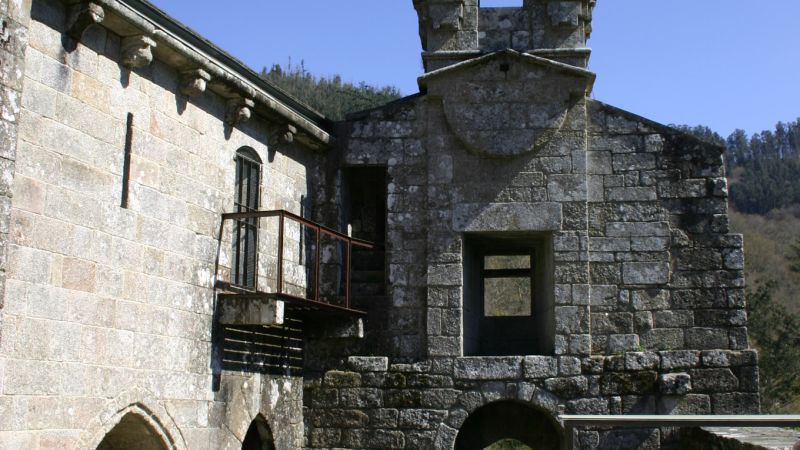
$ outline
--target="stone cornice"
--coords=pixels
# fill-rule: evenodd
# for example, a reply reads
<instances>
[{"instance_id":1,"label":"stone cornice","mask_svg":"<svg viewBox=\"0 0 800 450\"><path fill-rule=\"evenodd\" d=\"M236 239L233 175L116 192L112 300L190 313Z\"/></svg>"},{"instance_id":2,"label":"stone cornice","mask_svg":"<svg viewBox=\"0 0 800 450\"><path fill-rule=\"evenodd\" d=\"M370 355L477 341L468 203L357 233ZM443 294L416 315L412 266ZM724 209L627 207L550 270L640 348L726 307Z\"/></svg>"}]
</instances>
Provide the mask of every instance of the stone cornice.
<instances>
[{"instance_id":1,"label":"stone cornice","mask_svg":"<svg viewBox=\"0 0 800 450\"><path fill-rule=\"evenodd\" d=\"M290 124L298 130L296 140L315 149L325 148L332 144L334 139L330 132L331 122L323 116L260 77L257 73L238 60L174 19L145 0L94 0L93 3L103 8L105 15L101 25L124 38L141 36L155 43L147 48L159 60L175 68L179 74L202 73L201 80L207 84L208 89L228 100L239 98L253 99L254 111L272 121ZM64 0L69 6L80 2L73 0Z\"/></svg>"}]
</instances>

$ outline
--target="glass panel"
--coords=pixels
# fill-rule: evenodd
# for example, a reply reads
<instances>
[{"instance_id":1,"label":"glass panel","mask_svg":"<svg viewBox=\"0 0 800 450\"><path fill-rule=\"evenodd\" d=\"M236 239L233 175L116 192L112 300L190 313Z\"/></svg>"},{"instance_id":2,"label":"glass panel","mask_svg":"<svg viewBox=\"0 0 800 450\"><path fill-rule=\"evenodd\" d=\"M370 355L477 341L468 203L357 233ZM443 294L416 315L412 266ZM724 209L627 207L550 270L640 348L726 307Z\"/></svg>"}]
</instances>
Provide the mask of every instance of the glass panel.
<instances>
[{"instance_id":1,"label":"glass panel","mask_svg":"<svg viewBox=\"0 0 800 450\"><path fill-rule=\"evenodd\" d=\"M484 257L484 269L529 269L531 266L530 255L493 255Z\"/></svg>"},{"instance_id":2,"label":"glass panel","mask_svg":"<svg viewBox=\"0 0 800 450\"><path fill-rule=\"evenodd\" d=\"M531 281L530 277L521 277L517 278L488 278L484 279L484 317L507 317L530 316L532 311L531 305L532 301L532 296Z\"/></svg>"}]
</instances>

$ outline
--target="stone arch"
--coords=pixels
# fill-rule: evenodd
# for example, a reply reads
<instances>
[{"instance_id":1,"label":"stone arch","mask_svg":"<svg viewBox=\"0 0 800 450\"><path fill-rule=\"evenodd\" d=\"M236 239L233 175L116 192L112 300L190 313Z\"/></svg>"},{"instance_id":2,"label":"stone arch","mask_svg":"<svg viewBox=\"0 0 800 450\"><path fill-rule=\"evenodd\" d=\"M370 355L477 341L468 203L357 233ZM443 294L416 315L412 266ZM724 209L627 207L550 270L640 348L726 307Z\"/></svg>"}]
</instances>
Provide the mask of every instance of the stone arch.
<instances>
[{"instance_id":1,"label":"stone arch","mask_svg":"<svg viewBox=\"0 0 800 450\"><path fill-rule=\"evenodd\" d=\"M535 450L558 450L562 444L562 433L560 427L551 416L540 409L519 401L504 400L490 403L474 411L463 423L456 436L454 450L480 450L505 440L513 440Z\"/></svg>"},{"instance_id":2,"label":"stone arch","mask_svg":"<svg viewBox=\"0 0 800 450\"><path fill-rule=\"evenodd\" d=\"M481 409L492 404L518 404L535 411L555 426L559 436L563 436L563 431L555 419L563 408L563 402L554 394L531 383L523 382L507 382L489 381L481 384L476 389L464 392L460 395L448 412L448 415L438 428L435 443L436 448L449 450L456 449L456 441L458 433L468 419Z\"/></svg>"},{"instance_id":3,"label":"stone arch","mask_svg":"<svg viewBox=\"0 0 800 450\"><path fill-rule=\"evenodd\" d=\"M249 427L242 443L242 450L275 450L275 445L272 430L267 421L262 414L258 414L251 423Z\"/></svg>"},{"instance_id":4,"label":"stone arch","mask_svg":"<svg viewBox=\"0 0 800 450\"><path fill-rule=\"evenodd\" d=\"M128 447L124 446L111 448L132 448L144 450L188 450L181 432L161 403L148 392L142 389L137 388L123 393L109 403L102 413L92 420L82 435L82 448L104 450L109 447L105 444L124 438L127 433L142 433L146 442L151 446ZM110 441L105 440L110 436Z\"/></svg>"},{"instance_id":5,"label":"stone arch","mask_svg":"<svg viewBox=\"0 0 800 450\"><path fill-rule=\"evenodd\" d=\"M141 404L134 404L115 415L115 420L111 422L108 431L102 435L96 446L92 445L88 448L99 450L112 450L122 448L136 450L173 450L184 449L154 414Z\"/></svg>"}]
</instances>

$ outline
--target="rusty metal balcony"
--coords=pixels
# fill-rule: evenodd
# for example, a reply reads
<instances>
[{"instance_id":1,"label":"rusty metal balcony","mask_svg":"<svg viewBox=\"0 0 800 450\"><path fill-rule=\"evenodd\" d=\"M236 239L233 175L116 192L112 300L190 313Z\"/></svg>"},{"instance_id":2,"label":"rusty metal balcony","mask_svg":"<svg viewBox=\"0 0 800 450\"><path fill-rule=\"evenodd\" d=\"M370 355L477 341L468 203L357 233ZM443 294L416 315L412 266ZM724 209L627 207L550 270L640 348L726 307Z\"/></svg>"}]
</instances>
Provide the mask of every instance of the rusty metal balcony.
<instances>
[{"instance_id":1,"label":"rusty metal balcony","mask_svg":"<svg viewBox=\"0 0 800 450\"><path fill-rule=\"evenodd\" d=\"M354 238L284 210L274 210L223 214L220 228L215 287L218 295L221 323L239 325L269 325L282 324L284 316L328 319L332 316L359 318L365 315L364 311L354 308L351 301L351 272L353 248L373 249L375 244ZM230 264L219 263L226 236L232 236ZM286 268L301 280L287 283ZM269 228L261 222L266 220L274 221ZM226 224L233 227L232 233L226 232ZM265 233L272 238L258 240ZM290 252L286 240L293 240ZM288 238L289 231L294 233Z\"/></svg>"}]
</instances>

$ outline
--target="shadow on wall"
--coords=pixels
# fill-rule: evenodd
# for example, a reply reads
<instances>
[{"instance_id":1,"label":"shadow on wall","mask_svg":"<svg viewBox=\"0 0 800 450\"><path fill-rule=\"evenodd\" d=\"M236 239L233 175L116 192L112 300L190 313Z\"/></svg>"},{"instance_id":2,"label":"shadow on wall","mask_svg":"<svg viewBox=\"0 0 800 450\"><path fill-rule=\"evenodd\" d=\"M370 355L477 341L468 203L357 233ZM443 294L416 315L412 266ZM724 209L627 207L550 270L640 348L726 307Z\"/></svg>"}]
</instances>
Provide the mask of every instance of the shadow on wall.
<instances>
[{"instance_id":1,"label":"shadow on wall","mask_svg":"<svg viewBox=\"0 0 800 450\"><path fill-rule=\"evenodd\" d=\"M526 404L512 401L498 401L479 408L470 415L460 429L456 439L455 450L480 450L489 449L496 450L551 449L556 450L561 448L561 431L549 414L540 411Z\"/></svg>"},{"instance_id":2,"label":"shadow on wall","mask_svg":"<svg viewBox=\"0 0 800 450\"><path fill-rule=\"evenodd\" d=\"M104 438L97 447L97 450L131 449L146 450L168 450L169 448L152 428L139 416L133 413L128 413L120 421Z\"/></svg>"}]
</instances>

